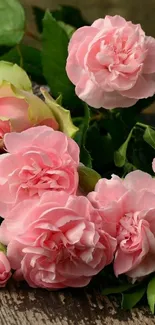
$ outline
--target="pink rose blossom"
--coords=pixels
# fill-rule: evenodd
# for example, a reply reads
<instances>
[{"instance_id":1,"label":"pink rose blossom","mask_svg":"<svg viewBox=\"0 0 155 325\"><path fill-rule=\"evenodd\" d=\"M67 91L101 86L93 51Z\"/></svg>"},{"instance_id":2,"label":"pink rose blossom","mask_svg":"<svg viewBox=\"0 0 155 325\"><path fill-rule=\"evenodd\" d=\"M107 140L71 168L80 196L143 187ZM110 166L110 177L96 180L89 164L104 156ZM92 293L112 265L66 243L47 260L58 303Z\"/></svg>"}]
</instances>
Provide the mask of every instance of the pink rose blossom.
<instances>
[{"instance_id":1,"label":"pink rose blossom","mask_svg":"<svg viewBox=\"0 0 155 325\"><path fill-rule=\"evenodd\" d=\"M5 287L5 286L7 282L11 276L11 269L10 264L7 257L6 256L1 250L0 253L0 287Z\"/></svg>"},{"instance_id":2,"label":"pink rose blossom","mask_svg":"<svg viewBox=\"0 0 155 325\"><path fill-rule=\"evenodd\" d=\"M72 36L69 46L69 57L68 55L66 70L69 78L76 86L76 94L91 106L98 108L102 107L109 109L120 107L128 107L134 105L139 99L153 96L155 92L155 39L151 37L147 37L139 24L135 25L119 16L106 16L105 19L98 19L90 26L86 26L79 29Z\"/></svg>"},{"instance_id":3,"label":"pink rose blossom","mask_svg":"<svg viewBox=\"0 0 155 325\"><path fill-rule=\"evenodd\" d=\"M4 134L15 131L16 132L20 132L29 128L33 126L40 125L46 125L51 127L56 130L58 130L59 126L53 115L52 111L45 102L38 97L34 95L31 91L26 91L17 89L7 82L3 82L0 86L0 147L3 148L3 140Z\"/></svg>"},{"instance_id":4,"label":"pink rose blossom","mask_svg":"<svg viewBox=\"0 0 155 325\"><path fill-rule=\"evenodd\" d=\"M19 201L35 196L41 196L43 192L47 191L58 190L58 191L63 190L71 194L76 193L78 185L78 173L77 169L79 164L79 147L74 141L63 133L52 129L46 126L38 126L19 133L6 134L4 137L5 146L8 152L0 156L0 214L4 217L7 210L11 205Z\"/></svg>"},{"instance_id":5,"label":"pink rose blossom","mask_svg":"<svg viewBox=\"0 0 155 325\"><path fill-rule=\"evenodd\" d=\"M155 159L154 157L152 164L152 168L155 173Z\"/></svg>"},{"instance_id":6,"label":"pink rose blossom","mask_svg":"<svg viewBox=\"0 0 155 325\"><path fill-rule=\"evenodd\" d=\"M142 277L155 271L155 180L148 174L141 171L134 171L127 175L124 180L114 175L110 180L105 179L99 180L94 191L87 196L102 217L106 225L105 230L117 239L117 246L114 263L114 270L117 277L120 274L125 274L134 279Z\"/></svg>"},{"instance_id":7,"label":"pink rose blossom","mask_svg":"<svg viewBox=\"0 0 155 325\"><path fill-rule=\"evenodd\" d=\"M0 148L3 148L4 143L3 142L3 138L6 133L10 133L11 131L11 124L9 120L4 120L0 119Z\"/></svg>"},{"instance_id":8,"label":"pink rose blossom","mask_svg":"<svg viewBox=\"0 0 155 325\"><path fill-rule=\"evenodd\" d=\"M112 262L114 253L116 246L116 240L104 231L102 224L102 219L86 197L74 196L64 192L56 192L52 192L44 193L40 199L31 199L22 201L11 210L8 218L3 221L0 230L0 240L8 244L7 253L12 268L16 270L15 275L16 280L25 279L31 287L40 287L54 289L66 287L81 287L87 285L90 281L92 277L102 270L104 266Z\"/></svg>"}]
</instances>

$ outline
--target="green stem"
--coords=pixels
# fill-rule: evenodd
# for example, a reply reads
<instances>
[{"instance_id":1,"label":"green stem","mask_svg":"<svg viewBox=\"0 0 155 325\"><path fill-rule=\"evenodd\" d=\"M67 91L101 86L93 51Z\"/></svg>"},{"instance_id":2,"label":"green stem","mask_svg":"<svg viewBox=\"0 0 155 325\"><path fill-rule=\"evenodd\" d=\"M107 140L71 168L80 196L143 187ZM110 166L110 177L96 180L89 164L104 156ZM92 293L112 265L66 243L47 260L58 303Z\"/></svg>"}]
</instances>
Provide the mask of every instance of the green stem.
<instances>
[{"instance_id":1,"label":"green stem","mask_svg":"<svg viewBox=\"0 0 155 325\"><path fill-rule=\"evenodd\" d=\"M42 38L41 39L41 35L37 34L35 34L31 31L27 29L26 31L26 35L31 38L35 40L36 41L40 42Z\"/></svg>"},{"instance_id":2,"label":"green stem","mask_svg":"<svg viewBox=\"0 0 155 325\"><path fill-rule=\"evenodd\" d=\"M147 125L139 122L135 123L139 126L144 127L142 128L147 128L149 126Z\"/></svg>"},{"instance_id":3,"label":"green stem","mask_svg":"<svg viewBox=\"0 0 155 325\"><path fill-rule=\"evenodd\" d=\"M83 119L82 117L76 117L72 119L73 121L73 123L80 123L84 120Z\"/></svg>"},{"instance_id":4,"label":"green stem","mask_svg":"<svg viewBox=\"0 0 155 325\"><path fill-rule=\"evenodd\" d=\"M20 46L18 45L16 46L17 50L18 54L19 54L20 60L20 66L22 69L24 64L22 54L20 48Z\"/></svg>"}]
</instances>

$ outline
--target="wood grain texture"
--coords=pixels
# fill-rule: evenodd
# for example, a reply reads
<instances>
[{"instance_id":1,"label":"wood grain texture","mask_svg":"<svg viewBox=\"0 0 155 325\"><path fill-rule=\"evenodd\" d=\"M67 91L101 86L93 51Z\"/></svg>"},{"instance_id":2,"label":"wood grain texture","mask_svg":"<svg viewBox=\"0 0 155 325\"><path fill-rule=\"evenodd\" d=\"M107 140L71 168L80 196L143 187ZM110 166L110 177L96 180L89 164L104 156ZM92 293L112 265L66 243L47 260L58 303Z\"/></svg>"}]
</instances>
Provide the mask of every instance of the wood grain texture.
<instances>
[{"instance_id":1,"label":"wood grain texture","mask_svg":"<svg viewBox=\"0 0 155 325\"><path fill-rule=\"evenodd\" d=\"M11 282L8 287L0 290L0 325L51 325L49 324L57 325L132 325L151 325L155 324L155 318L146 307L135 309L131 312L122 310L116 300L110 300L106 297L99 294L91 289L68 289L57 292L58 291L53 292L37 289L33 289L24 284L20 286Z\"/></svg>"}]
</instances>

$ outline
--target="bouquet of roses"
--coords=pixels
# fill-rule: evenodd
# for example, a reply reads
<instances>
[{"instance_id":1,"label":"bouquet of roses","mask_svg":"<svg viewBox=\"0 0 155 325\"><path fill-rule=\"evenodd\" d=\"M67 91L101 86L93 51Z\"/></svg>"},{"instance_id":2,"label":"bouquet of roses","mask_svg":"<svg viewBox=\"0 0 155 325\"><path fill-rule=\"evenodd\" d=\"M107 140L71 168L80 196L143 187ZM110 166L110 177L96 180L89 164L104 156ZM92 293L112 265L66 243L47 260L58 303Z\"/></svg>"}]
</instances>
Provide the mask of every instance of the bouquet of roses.
<instances>
[{"instance_id":1,"label":"bouquet of roses","mask_svg":"<svg viewBox=\"0 0 155 325\"><path fill-rule=\"evenodd\" d=\"M46 12L43 22L42 43L42 60L43 76L50 86L51 96L45 87L41 87L41 99L33 93L30 79L24 70L16 64L0 61L0 214L2 218L0 229L0 287L4 286L11 276L17 281L26 280L31 287L39 287L53 290L68 287L82 287L88 285L94 276L98 275L103 294L123 293L122 305L126 308L131 308L146 294L152 312L154 312L155 296L155 171L155 128L146 124L146 117L141 111L155 100L155 38L146 36L140 25L136 25L119 16L109 17L97 20L90 26L83 26L76 29L62 21L54 19L50 12ZM8 60L12 51L2 56ZM106 278L107 287L103 286Z\"/></svg>"}]
</instances>

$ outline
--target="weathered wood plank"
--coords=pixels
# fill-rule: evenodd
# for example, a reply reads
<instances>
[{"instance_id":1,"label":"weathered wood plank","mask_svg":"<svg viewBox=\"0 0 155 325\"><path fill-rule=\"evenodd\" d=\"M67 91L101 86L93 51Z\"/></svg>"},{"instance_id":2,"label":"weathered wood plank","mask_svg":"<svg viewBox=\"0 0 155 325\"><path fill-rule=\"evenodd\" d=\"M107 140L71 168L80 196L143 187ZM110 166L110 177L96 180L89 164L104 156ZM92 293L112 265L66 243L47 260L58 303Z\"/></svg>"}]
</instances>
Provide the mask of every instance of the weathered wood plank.
<instances>
[{"instance_id":1,"label":"weathered wood plank","mask_svg":"<svg viewBox=\"0 0 155 325\"><path fill-rule=\"evenodd\" d=\"M52 292L44 290L30 288L26 285L19 286L18 284L10 283L8 287L0 290L0 325L48 325L52 324L59 325L105 325L103 324L112 325L151 325L155 324L155 318L146 307L138 309L133 309L132 312L121 310L119 305L116 300L110 300L106 297L99 295L99 293L95 293L92 289L68 289L61 291Z\"/></svg>"}]
</instances>

